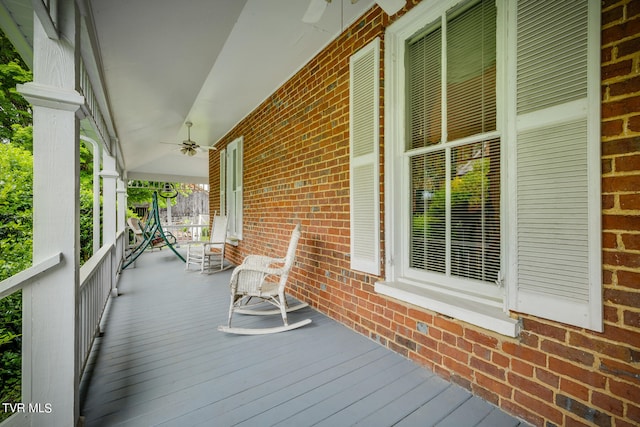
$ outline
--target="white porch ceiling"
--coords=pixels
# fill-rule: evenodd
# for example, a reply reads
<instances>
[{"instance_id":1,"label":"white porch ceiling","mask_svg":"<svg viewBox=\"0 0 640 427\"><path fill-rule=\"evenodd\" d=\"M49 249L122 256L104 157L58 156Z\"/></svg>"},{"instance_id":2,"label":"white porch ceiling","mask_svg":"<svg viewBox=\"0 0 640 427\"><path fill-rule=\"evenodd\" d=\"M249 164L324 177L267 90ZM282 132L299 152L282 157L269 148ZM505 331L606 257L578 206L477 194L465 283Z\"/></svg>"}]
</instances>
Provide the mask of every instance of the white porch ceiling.
<instances>
[{"instance_id":1,"label":"white porch ceiling","mask_svg":"<svg viewBox=\"0 0 640 427\"><path fill-rule=\"evenodd\" d=\"M177 146L165 145L160 142L182 142L187 136L186 120L192 121L191 138L201 145L213 145L341 32L342 28L373 6L373 1L332 0L318 24L303 24L302 19L308 5L308 0L148 0L144 1L116 0L90 0L112 115L130 178L147 179L172 178L183 181L208 182L208 154L204 152L192 157L184 156Z\"/></svg>"},{"instance_id":2,"label":"white porch ceiling","mask_svg":"<svg viewBox=\"0 0 640 427\"><path fill-rule=\"evenodd\" d=\"M301 20L311 0L87 0L96 34L104 81L108 92L108 105L123 154L129 179L170 180L201 183L208 183L208 154L204 152L191 157L181 154L178 146L165 145L160 142L182 142L187 136L186 121L192 121L191 139L202 145L213 145L339 34L348 25L373 6L373 0L333 0L327 7L320 21L309 25Z\"/></svg>"}]
</instances>

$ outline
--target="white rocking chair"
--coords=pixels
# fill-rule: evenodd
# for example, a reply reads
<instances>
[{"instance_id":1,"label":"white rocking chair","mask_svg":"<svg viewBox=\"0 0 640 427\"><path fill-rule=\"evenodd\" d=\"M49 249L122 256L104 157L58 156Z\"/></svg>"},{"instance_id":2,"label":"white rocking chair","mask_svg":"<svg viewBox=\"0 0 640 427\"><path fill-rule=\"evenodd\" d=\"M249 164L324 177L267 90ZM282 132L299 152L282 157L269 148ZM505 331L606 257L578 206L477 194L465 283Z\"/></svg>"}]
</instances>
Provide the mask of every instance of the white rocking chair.
<instances>
[{"instance_id":1,"label":"white rocking chair","mask_svg":"<svg viewBox=\"0 0 640 427\"><path fill-rule=\"evenodd\" d=\"M227 231L227 217L216 215L213 221L213 228L210 235L210 240L207 242L193 242L188 245L187 250L185 270L188 270L191 263L199 266L201 272L210 271L213 267L218 266L221 272L224 268L224 256Z\"/></svg>"},{"instance_id":2,"label":"white rocking chair","mask_svg":"<svg viewBox=\"0 0 640 427\"><path fill-rule=\"evenodd\" d=\"M231 296L228 321L227 326L219 326L218 330L229 333L248 335L268 334L291 330L311 323L311 319L306 319L292 324L288 324L287 313L307 307L308 303L302 303L289 307L286 299L285 288L289 273L293 265L297 245L301 232L299 223L293 231L285 258L273 258L266 256L250 255L245 258L242 264L235 269L230 280ZM234 312L243 314L258 315L268 315L281 314L284 324L278 327L254 329L244 328L236 328L231 326L232 317ZM274 305L277 309L261 310L253 308L264 302ZM279 281L274 281L273 277L279 277Z\"/></svg>"}]
</instances>

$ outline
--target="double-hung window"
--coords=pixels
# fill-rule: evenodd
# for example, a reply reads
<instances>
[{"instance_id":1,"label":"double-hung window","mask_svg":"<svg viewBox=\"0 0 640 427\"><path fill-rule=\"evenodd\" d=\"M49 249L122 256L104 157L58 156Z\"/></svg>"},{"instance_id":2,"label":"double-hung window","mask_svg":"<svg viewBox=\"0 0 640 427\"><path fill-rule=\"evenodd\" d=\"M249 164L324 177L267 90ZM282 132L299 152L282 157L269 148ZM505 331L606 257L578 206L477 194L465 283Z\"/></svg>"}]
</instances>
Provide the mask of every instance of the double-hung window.
<instances>
[{"instance_id":1,"label":"double-hung window","mask_svg":"<svg viewBox=\"0 0 640 427\"><path fill-rule=\"evenodd\" d=\"M386 279L375 287L377 291L507 335L517 335L517 323L509 311L521 311L598 330L601 323L599 242L598 75L598 2L584 0L569 7L563 2L544 2L495 0L447 1L425 0L388 28L385 38L385 202Z\"/></svg>"},{"instance_id":2,"label":"double-hung window","mask_svg":"<svg viewBox=\"0 0 640 427\"><path fill-rule=\"evenodd\" d=\"M440 15L422 31L407 41L405 53L406 75L406 125L404 157L408 165L409 217L408 269L412 274L484 294L495 292L494 283L500 271L500 241L501 237L500 214L500 148L501 134L496 127L496 8L493 1L484 1L450 10Z\"/></svg>"}]
</instances>

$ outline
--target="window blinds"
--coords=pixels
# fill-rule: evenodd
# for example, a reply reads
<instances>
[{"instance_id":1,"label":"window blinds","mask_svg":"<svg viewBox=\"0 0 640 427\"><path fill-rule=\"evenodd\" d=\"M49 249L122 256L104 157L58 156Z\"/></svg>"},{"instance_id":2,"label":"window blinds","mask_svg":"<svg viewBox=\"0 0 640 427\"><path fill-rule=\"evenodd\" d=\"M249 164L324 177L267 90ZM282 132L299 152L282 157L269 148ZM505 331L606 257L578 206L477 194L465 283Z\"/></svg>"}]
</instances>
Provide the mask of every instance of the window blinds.
<instances>
[{"instance_id":1,"label":"window blinds","mask_svg":"<svg viewBox=\"0 0 640 427\"><path fill-rule=\"evenodd\" d=\"M500 138L496 136L497 101L496 96L496 6L493 0L466 3L461 7L451 9L410 39L406 44L407 149L410 164L411 230L409 253L409 266L414 269L465 279L479 280L493 284L499 276L501 245L500 202L501 165Z\"/></svg>"}]
</instances>

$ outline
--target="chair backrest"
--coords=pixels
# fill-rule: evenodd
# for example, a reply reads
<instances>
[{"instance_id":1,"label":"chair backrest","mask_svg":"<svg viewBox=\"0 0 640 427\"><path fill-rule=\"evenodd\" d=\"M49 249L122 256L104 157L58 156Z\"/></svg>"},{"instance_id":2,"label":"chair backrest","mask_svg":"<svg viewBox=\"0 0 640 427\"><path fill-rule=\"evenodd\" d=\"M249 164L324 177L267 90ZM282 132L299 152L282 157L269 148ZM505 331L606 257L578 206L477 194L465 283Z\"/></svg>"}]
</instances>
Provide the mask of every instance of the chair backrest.
<instances>
[{"instance_id":1,"label":"chair backrest","mask_svg":"<svg viewBox=\"0 0 640 427\"><path fill-rule=\"evenodd\" d=\"M209 242L212 245L224 245L226 240L227 230L228 216L215 215L213 222L213 226L210 237Z\"/></svg>"},{"instance_id":2,"label":"chair backrest","mask_svg":"<svg viewBox=\"0 0 640 427\"><path fill-rule=\"evenodd\" d=\"M128 217L127 222L128 223L131 230L137 235L141 235L142 233L142 229L140 225L140 221L136 218L132 217Z\"/></svg>"},{"instance_id":3,"label":"chair backrest","mask_svg":"<svg viewBox=\"0 0 640 427\"><path fill-rule=\"evenodd\" d=\"M287 252L284 263L283 269L283 273L280 278L279 285L279 289L281 292L284 288L288 279L289 272L293 266L297 245L301 235L301 226L299 222L294 229L291 236Z\"/></svg>"}]
</instances>

